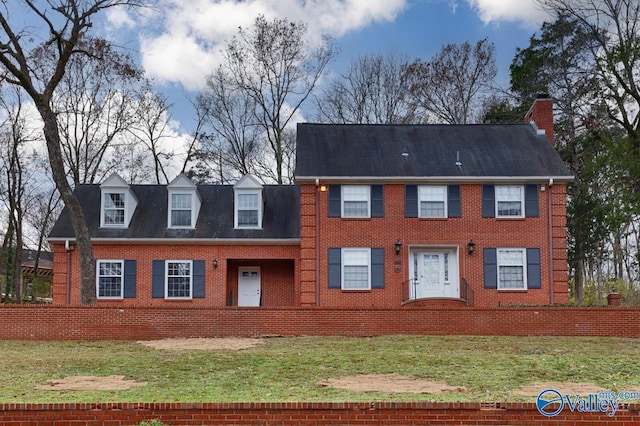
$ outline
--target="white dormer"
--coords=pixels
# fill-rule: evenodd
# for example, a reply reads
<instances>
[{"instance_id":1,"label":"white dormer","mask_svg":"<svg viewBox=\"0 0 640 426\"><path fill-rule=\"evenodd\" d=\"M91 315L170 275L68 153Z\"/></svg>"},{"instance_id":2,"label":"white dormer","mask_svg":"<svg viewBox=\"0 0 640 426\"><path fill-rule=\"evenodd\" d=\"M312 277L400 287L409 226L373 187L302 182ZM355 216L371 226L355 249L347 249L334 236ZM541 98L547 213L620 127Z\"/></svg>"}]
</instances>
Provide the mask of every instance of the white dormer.
<instances>
[{"instance_id":1,"label":"white dormer","mask_svg":"<svg viewBox=\"0 0 640 426\"><path fill-rule=\"evenodd\" d=\"M167 185L168 195L168 228L186 228L191 229L195 227L202 201L195 184L184 174L180 174L171 182Z\"/></svg>"},{"instance_id":2,"label":"white dormer","mask_svg":"<svg viewBox=\"0 0 640 426\"><path fill-rule=\"evenodd\" d=\"M263 207L262 192L263 186L256 178L251 175L246 175L234 185L234 224L235 228L244 228L257 229L262 228L262 221Z\"/></svg>"},{"instance_id":3,"label":"white dormer","mask_svg":"<svg viewBox=\"0 0 640 426\"><path fill-rule=\"evenodd\" d=\"M117 173L112 173L100 186L101 192L100 227L117 227L124 228L128 227L138 202L137 198L129 186Z\"/></svg>"}]
</instances>

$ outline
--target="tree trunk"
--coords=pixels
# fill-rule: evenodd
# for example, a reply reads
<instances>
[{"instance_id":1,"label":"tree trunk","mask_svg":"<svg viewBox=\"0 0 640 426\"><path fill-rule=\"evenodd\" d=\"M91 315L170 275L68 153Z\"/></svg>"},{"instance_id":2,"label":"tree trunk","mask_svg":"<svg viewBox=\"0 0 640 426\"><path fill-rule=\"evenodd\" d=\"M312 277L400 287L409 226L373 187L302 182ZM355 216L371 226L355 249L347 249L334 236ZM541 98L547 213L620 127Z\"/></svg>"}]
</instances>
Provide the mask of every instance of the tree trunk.
<instances>
[{"instance_id":1,"label":"tree trunk","mask_svg":"<svg viewBox=\"0 0 640 426\"><path fill-rule=\"evenodd\" d=\"M581 243L576 242L575 255L575 259L573 267L575 272L574 273L574 279L575 301L576 305L581 306L583 302L584 278L585 265L584 264L584 251L582 247Z\"/></svg>"},{"instance_id":2,"label":"tree trunk","mask_svg":"<svg viewBox=\"0 0 640 426\"><path fill-rule=\"evenodd\" d=\"M96 304L95 275L95 265L89 231L85 220L83 211L79 202L67 180L61 149L61 144L57 124L56 116L46 101L41 101L36 105L44 123L44 133L53 177L61 197L68 210L76 241L80 266L81 281L80 286L81 304Z\"/></svg>"}]
</instances>

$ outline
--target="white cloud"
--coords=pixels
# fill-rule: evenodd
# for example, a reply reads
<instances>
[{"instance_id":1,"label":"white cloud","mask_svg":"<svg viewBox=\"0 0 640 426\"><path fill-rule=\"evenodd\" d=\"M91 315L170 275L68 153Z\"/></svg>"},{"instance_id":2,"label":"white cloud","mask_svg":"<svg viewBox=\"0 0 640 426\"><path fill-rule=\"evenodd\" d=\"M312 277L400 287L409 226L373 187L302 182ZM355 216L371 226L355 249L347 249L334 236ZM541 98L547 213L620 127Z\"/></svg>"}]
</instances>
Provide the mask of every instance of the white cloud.
<instances>
[{"instance_id":1,"label":"white cloud","mask_svg":"<svg viewBox=\"0 0 640 426\"><path fill-rule=\"evenodd\" d=\"M501 21L512 21L519 22L527 28L537 29L549 17L548 13L544 11L536 4L535 0L467 0L471 7L477 9L480 18L485 24L494 23Z\"/></svg>"},{"instance_id":2,"label":"white cloud","mask_svg":"<svg viewBox=\"0 0 640 426\"><path fill-rule=\"evenodd\" d=\"M142 64L149 76L163 82L176 82L191 90L202 87L207 76L218 62L225 42L237 33L239 27L248 28L259 14L263 14L268 20L277 17L307 22L309 40L319 40L322 33L338 37L376 22L393 21L406 5L407 0L193 0L187 2L183 0L165 0L156 9L154 16L146 17L146 26L160 23L159 30L141 35ZM112 23L125 22L122 17L115 16Z\"/></svg>"}]
</instances>

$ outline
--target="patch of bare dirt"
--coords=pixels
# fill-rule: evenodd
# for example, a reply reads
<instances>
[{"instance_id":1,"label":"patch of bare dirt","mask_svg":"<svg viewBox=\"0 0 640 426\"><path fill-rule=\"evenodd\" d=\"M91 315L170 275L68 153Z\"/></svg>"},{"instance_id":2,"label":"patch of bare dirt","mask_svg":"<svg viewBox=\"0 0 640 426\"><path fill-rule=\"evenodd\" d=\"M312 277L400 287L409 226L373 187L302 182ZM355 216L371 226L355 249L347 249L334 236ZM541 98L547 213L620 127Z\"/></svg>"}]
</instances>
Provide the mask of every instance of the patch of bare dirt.
<instances>
[{"instance_id":1,"label":"patch of bare dirt","mask_svg":"<svg viewBox=\"0 0 640 426\"><path fill-rule=\"evenodd\" d=\"M605 389L592 383L579 383L549 382L536 382L530 385L521 387L513 393L524 396L537 397L542 390L549 389L554 389L564 394L579 394L583 395L597 393L605 390Z\"/></svg>"},{"instance_id":2,"label":"patch of bare dirt","mask_svg":"<svg viewBox=\"0 0 640 426\"><path fill-rule=\"evenodd\" d=\"M146 386L147 382L137 382L125 379L124 376L114 375L112 376L99 377L93 376L71 376L60 379L53 379L47 380L47 384L37 386L36 389L41 390L49 390L60 391L69 390L73 391L100 390L126 390L135 386Z\"/></svg>"},{"instance_id":3,"label":"patch of bare dirt","mask_svg":"<svg viewBox=\"0 0 640 426\"><path fill-rule=\"evenodd\" d=\"M157 349L168 350L240 350L252 348L264 343L263 339L247 338L171 338L166 339L147 341L138 341L137 343Z\"/></svg>"},{"instance_id":4,"label":"patch of bare dirt","mask_svg":"<svg viewBox=\"0 0 640 426\"><path fill-rule=\"evenodd\" d=\"M318 383L322 386L331 387L363 392L380 392L403 393L426 394L439 394L447 391L464 392L468 389L462 386L451 386L443 381L429 381L401 375L397 374L364 374L336 379L327 379Z\"/></svg>"}]
</instances>

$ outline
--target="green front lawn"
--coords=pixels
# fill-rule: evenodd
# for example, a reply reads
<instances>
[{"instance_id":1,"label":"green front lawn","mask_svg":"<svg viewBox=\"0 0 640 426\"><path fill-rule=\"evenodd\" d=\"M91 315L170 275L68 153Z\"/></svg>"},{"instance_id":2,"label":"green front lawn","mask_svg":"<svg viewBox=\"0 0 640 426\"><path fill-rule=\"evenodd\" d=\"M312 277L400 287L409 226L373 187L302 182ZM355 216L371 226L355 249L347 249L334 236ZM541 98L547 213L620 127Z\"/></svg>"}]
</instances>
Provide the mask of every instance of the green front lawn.
<instances>
[{"instance_id":1,"label":"green front lawn","mask_svg":"<svg viewBox=\"0 0 640 426\"><path fill-rule=\"evenodd\" d=\"M243 350L158 350L132 342L110 341L38 342L18 341L0 341L0 402L199 402L376 401L534 401L533 397L518 396L513 390L538 382L588 382L615 391L640 391L640 340L613 338L500 337L453 336L383 336L367 338L320 337L269 338L260 346ZM349 391L319 386L319 381L359 374L387 374L394 373L426 380L444 381L453 386L465 386L467 392L446 392L439 395ZM50 380L73 376L105 376L124 375L126 379L148 383L127 390L113 391L55 391L34 389Z\"/></svg>"}]
</instances>

